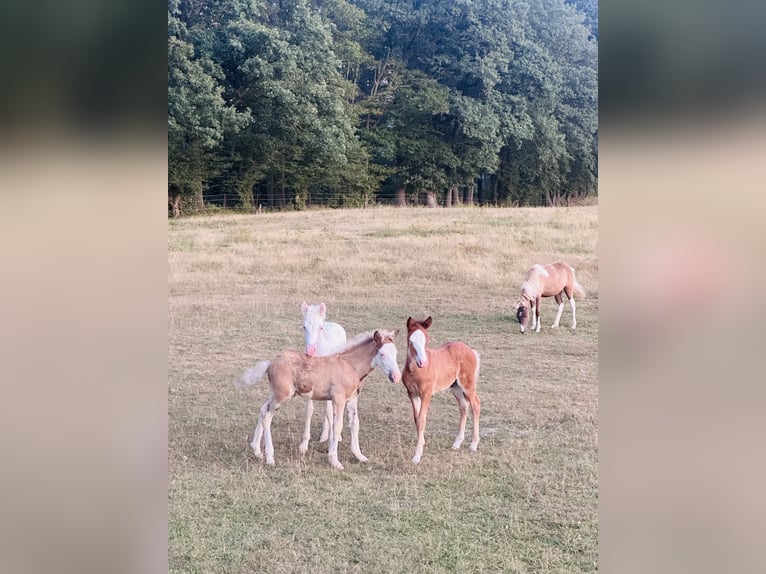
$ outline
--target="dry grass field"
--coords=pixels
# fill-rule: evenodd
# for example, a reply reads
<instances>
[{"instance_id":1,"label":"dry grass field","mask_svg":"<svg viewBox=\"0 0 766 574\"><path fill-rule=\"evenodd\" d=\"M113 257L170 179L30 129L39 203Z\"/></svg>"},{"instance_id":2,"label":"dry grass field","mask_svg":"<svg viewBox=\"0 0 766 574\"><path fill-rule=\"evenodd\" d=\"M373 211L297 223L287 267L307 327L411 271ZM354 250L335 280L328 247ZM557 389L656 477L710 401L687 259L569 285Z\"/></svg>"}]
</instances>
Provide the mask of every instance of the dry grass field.
<instances>
[{"instance_id":1,"label":"dry grass field","mask_svg":"<svg viewBox=\"0 0 766 574\"><path fill-rule=\"evenodd\" d=\"M169 221L169 561L173 573L319 573L517 572L526 574L597 571L598 347L597 206L567 208L487 209L384 208L196 217ZM302 349L301 301L328 305L328 319L341 323L350 336L377 328L400 329L399 364L404 366L406 318L433 316L432 346L459 339L480 351L481 442L477 453L469 453L470 431L461 451L450 450L458 424L458 409L450 391L435 396L429 413L424 456L420 465L411 464L416 438L409 402L402 384L392 384L377 369L368 377L359 401L361 449L370 460L362 465L350 454L347 424L338 451L345 471L332 470L327 460L327 443L318 443L323 405L315 410L310 448L304 458L298 452L306 400L293 397L273 418L276 467L267 467L255 458L248 444L269 387L265 379L245 392L235 391L231 380L258 360L269 359L284 348ZM571 311L566 304L559 330L550 329L557 307L552 299L543 300L543 331L522 336L510 308L531 265L562 259L572 264L588 296L578 301L578 328L570 331Z\"/></svg>"}]
</instances>

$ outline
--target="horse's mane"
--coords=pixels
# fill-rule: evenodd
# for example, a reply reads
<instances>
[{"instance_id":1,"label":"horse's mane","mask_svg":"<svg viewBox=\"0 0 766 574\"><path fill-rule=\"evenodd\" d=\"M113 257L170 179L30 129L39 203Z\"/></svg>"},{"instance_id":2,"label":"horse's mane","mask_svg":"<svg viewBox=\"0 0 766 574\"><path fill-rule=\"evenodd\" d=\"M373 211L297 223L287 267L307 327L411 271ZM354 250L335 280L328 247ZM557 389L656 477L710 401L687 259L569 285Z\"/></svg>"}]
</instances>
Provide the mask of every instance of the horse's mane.
<instances>
[{"instance_id":1,"label":"horse's mane","mask_svg":"<svg viewBox=\"0 0 766 574\"><path fill-rule=\"evenodd\" d=\"M340 353L344 352L368 343L373 339L375 330L361 333L348 340L344 346L337 352ZM385 338L394 338L395 332L382 329L376 329Z\"/></svg>"}]
</instances>

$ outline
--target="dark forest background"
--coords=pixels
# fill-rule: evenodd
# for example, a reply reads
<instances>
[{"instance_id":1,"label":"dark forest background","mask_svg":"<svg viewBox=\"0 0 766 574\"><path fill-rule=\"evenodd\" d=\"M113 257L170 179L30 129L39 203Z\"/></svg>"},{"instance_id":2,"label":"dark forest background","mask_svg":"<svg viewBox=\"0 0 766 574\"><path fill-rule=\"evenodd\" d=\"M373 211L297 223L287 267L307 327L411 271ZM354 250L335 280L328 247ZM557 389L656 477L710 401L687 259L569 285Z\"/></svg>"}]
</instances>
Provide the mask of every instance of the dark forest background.
<instances>
[{"instance_id":1,"label":"dark forest background","mask_svg":"<svg viewBox=\"0 0 766 574\"><path fill-rule=\"evenodd\" d=\"M356 0L168 0L168 118L169 198L180 198L185 213L213 204L228 207L289 209L310 206L353 207L378 203L403 204L561 205L576 202L597 191L598 83L598 9L596 0L431 0L403 1Z\"/></svg>"}]
</instances>

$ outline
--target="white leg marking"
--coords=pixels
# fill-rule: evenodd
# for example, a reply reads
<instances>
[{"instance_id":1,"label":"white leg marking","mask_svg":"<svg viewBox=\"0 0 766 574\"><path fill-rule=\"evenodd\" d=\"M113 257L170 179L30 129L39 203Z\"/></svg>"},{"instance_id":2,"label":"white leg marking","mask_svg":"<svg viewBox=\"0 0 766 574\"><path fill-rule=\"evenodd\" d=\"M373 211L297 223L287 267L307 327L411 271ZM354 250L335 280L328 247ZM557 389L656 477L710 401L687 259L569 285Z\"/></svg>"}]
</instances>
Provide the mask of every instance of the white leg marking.
<instances>
[{"instance_id":1,"label":"white leg marking","mask_svg":"<svg viewBox=\"0 0 766 574\"><path fill-rule=\"evenodd\" d=\"M259 411L259 416L252 440L250 444L254 452L255 457L259 459L263 459L263 454L261 450L261 441L263 434L264 423L263 423L265 414L267 411L271 402L269 398Z\"/></svg>"},{"instance_id":2,"label":"white leg marking","mask_svg":"<svg viewBox=\"0 0 766 574\"><path fill-rule=\"evenodd\" d=\"M411 400L415 408L416 413L419 414L421 406L421 398L419 397L412 397Z\"/></svg>"},{"instance_id":3,"label":"white leg marking","mask_svg":"<svg viewBox=\"0 0 766 574\"><path fill-rule=\"evenodd\" d=\"M266 463L269 465L275 465L274 454L274 450L270 428L274 413L274 411L270 410L265 414L263 423L264 431L264 447L266 459Z\"/></svg>"},{"instance_id":4,"label":"white leg marking","mask_svg":"<svg viewBox=\"0 0 766 574\"><path fill-rule=\"evenodd\" d=\"M461 388L459 386L455 389L453 389L453 393L456 398L457 399L460 413L459 429L452 447L455 450L459 449L465 437L465 431L467 416L468 403Z\"/></svg>"},{"instance_id":5,"label":"white leg marking","mask_svg":"<svg viewBox=\"0 0 766 574\"><path fill-rule=\"evenodd\" d=\"M332 423L332 401L325 401L325 415L323 421L322 431L320 437L319 442L326 442L329 438L330 434L330 430Z\"/></svg>"},{"instance_id":6,"label":"white leg marking","mask_svg":"<svg viewBox=\"0 0 766 574\"><path fill-rule=\"evenodd\" d=\"M576 329L576 305L574 297L570 298L570 304L572 311L573 318L572 319L572 329Z\"/></svg>"},{"instance_id":7,"label":"white leg marking","mask_svg":"<svg viewBox=\"0 0 766 574\"><path fill-rule=\"evenodd\" d=\"M358 436L359 430L359 419L357 406L358 396L348 402L346 407L348 412L349 424L351 431L351 453L361 462L366 462L369 460L362 453L359 446L359 440Z\"/></svg>"},{"instance_id":8,"label":"white leg marking","mask_svg":"<svg viewBox=\"0 0 766 574\"><path fill-rule=\"evenodd\" d=\"M552 328L556 328L559 327L559 323L561 318L564 306L563 300L558 306L557 314L555 318L553 325L552 323Z\"/></svg>"},{"instance_id":9,"label":"white leg marking","mask_svg":"<svg viewBox=\"0 0 766 574\"><path fill-rule=\"evenodd\" d=\"M299 450L301 454L305 454L307 452L310 439L310 435L311 421L313 413L314 408L313 401L309 397L306 409L306 418L304 427L304 431L302 441L299 446Z\"/></svg>"},{"instance_id":10,"label":"white leg marking","mask_svg":"<svg viewBox=\"0 0 766 574\"><path fill-rule=\"evenodd\" d=\"M339 462L337 454L338 444L337 437L340 430L340 424L339 422L343 414L343 404L337 405L333 402L333 423L329 441L330 442L328 455L331 465L338 470L343 470L343 465Z\"/></svg>"}]
</instances>

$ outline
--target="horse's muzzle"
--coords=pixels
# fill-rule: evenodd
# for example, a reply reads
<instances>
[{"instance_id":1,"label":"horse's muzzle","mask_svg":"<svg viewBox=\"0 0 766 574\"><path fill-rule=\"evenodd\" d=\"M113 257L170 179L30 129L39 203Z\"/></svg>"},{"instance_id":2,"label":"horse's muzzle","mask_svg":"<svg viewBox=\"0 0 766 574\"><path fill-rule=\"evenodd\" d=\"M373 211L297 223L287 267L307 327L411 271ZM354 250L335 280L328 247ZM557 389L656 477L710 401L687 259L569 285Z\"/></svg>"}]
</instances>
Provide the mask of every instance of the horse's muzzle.
<instances>
[{"instance_id":1,"label":"horse's muzzle","mask_svg":"<svg viewBox=\"0 0 766 574\"><path fill-rule=\"evenodd\" d=\"M311 345L306 347L306 354L311 357L312 356L314 356L316 352L316 347L313 345Z\"/></svg>"},{"instance_id":2,"label":"horse's muzzle","mask_svg":"<svg viewBox=\"0 0 766 574\"><path fill-rule=\"evenodd\" d=\"M390 382L394 383L398 382L401 378L401 373L397 372L398 373L390 373L388 377L390 381Z\"/></svg>"}]
</instances>

